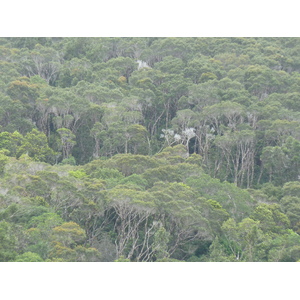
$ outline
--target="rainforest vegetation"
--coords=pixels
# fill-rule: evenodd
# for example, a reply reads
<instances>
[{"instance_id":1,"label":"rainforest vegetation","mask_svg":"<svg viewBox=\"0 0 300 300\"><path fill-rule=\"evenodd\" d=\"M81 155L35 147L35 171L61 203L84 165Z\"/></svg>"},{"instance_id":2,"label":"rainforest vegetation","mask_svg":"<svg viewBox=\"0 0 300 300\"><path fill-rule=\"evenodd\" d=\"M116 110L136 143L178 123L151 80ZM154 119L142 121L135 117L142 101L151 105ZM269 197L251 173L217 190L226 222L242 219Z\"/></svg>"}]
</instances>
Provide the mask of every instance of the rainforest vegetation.
<instances>
[{"instance_id":1,"label":"rainforest vegetation","mask_svg":"<svg viewBox=\"0 0 300 300\"><path fill-rule=\"evenodd\" d=\"M129 262L220 262L224 261L295 262L300 259L300 38L107 38L35 38L0 38L0 261L15 262Z\"/></svg>"}]
</instances>

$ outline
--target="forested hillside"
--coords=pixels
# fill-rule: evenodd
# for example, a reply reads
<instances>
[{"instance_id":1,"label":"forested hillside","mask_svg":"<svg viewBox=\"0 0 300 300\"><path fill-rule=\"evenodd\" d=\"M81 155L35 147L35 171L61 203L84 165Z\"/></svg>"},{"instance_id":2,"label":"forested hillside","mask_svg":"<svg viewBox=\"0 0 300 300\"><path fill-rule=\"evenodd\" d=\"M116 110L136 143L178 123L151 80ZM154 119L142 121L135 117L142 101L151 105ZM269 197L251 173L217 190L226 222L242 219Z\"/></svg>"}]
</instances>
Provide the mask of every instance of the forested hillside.
<instances>
[{"instance_id":1,"label":"forested hillside","mask_svg":"<svg viewBox=\"0 0 300 300\"><path fill-rule=\"evenodd\" d=\"M0 38L0 261L150 261L300 261L300 38L238 38Z\"/></svg>"}]
</instances>

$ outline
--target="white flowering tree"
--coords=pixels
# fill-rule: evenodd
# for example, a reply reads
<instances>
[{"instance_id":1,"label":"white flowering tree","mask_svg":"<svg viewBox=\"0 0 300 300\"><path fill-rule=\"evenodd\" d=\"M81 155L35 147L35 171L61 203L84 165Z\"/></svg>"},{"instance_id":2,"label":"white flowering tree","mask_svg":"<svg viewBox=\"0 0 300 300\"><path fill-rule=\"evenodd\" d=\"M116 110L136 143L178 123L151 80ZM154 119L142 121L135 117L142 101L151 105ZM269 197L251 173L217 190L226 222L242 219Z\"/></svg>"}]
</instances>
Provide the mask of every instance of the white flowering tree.
<instances>
[{"instance_id":1,"label":"white flowering tree","mask_svg":"<svg viewBox=\"0 0 300 300\"><path fill-rule=\"evenodd\" d=\"M163 129L162 132L164 133L159 136L162 138L164 138L168 146L172 146L173 144L177 144L181 143L182 144L188 149L189 142L192 138L196 136L194 128L184 128L186 129L182 130L181 134L175 133L175 131L171 129Z\"/></svg>"}]
</instances>

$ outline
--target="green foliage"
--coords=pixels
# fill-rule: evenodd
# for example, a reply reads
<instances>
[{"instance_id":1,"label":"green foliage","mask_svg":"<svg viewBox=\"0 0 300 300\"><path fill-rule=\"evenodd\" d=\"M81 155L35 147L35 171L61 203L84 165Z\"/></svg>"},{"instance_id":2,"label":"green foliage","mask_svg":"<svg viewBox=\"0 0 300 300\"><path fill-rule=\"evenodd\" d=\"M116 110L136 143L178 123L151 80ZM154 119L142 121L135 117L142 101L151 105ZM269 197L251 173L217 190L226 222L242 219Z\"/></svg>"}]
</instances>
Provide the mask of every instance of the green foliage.
<instances>
[{"instance_id":1,"label":"green foliage","mask_svg":"<svg viewBox=\"0 0 300 300\"><path fill-rule=\"evenodd\" d=\"M299 197L291 196L284 196L280 201L280 205L283 211L288 218L290 222L291 226L295 232L299 233L300 231L300 199Z\"/></svg>"},{"instance_id":2,"label":"green foliage","mask_svg":"<svg viewBox=\"0 0 300 300\"><path fill-rule=\"evenodd\" d=\"M64 158L60 163L60 164L65 165L71 165L75 166L76 165L76 161L74 157L72 156L67 157L69 158Z\"/></svg>"},{"instance_id":3,"label":"green foliage","mask_svg":"<svg viewBox=\"0 0 300 300\"><path fill-rule=\"evenodd\" d=\"M43 260L38 254L30 252L26 252L22 254L17 256L14 261L17 262L43 262Z\"/></svg>"},{"instance_id":4,"label":"green foliage","mask_svg":"<svg viewBox=\"0 0 300 300\"><path fill-rule=\"evenodd\" d=\"M236 261L254 261L258 258L257 249L257 245L263 241L263 236L262 232L259 228L259 221L255 221L250 218L244 218L241 222L237 224L233 219L229 219L223 223L222 228L223 233L224 237L224 243L227 248L229 253L234 256Z\"/></svg>"},{"instance_id":5,"label":"green foliage","mask_svg":"<svg viewBox=\"0 0 300 300\"><path fill-rule=\"evenodd\" d=\"M63 224L54 228L53 229L53 240L61 243L65 246L69 246L75 243L81 242L83 241L85 237L85 233L83 229L81 229L79 225L74 222L66 222L68 223L63 223Z\"/></svg>"},{"instance_id":6,"label":"green foliage","mask_svg":"<svg viewBox=\"0 0 300 300\"><path fill-rule=\"evenodd\" d=\"M146 156L141 155L123 154L121 155L115 155L111 160L105 161L104 166L110 168L115 168L119 170L124 176L129 176L133 174L140 174L144 172L148 169L159 166L159 164L154 158Z\"/></svg>"},{"instance_id":7,"label":"green foliage","mask_svg":"<svg viewBox=\"0 0 300 300\"><path fill-rule=\"evenodd\" d=\"M24 138L22 145L19 148L17 155L17 157L21 157L20 156L25 153L29 155L28 156L33 158L34 160L39 161L50 162L48 163L54 162L54 160L55 152L48 146L47 137L42 133L35 129L33 129L29 134L28 132Z\"/></svg>"},{"instance_id":8,"label":"green foliage","mask_svg":"<svg viewBox=\"0 0 300 300\"><path fill-rule=\"evenodd\" d=\"M2 262L13 261L15 257L17 254L15 248L16 242L16 237L13 233L13 226L9 223L5 221L1 221L0 224L0 261Z\"/></svg>"},{"instance_id":9,"label":"green foliage","mask_svg":"<svg viewBox=\"0 0 300 300\"><path fill-rule=\"evenodd\" d=\"M299 38L116 38L52 38L1 38L0 58L0 261L271 261L299 261L300 205L299 169L300 165Z\"/></svg>"},{"instance_id":10,"label":"green foliage","mask_svg":"<svg viewBox=\"0 0 300 300\"><path fill-rule=\"evenodd\" d=\"M183 178L181 174L177 172L179 171L177 166L172 166L168 165L166 166L162 166L157 168L153 168L149 170L147 170L143 173L143 177L148 183L147 188L152 187L156 181L177 182L181 182Z\"/></svg>"},{"instance_id":11,"label":"green foliage","mask_svg":"<svg viewBox=\"0 0 300 300\"><path fill-rule=\"evenodd\" d=\"M73 248L70 248L66 246L59 242L54 242L52 250L49 255L50 256L49 260L53 262L90 262L99 261L101 255L97 249L93 248L88 248L81 246L77 246Z\"/></svg>"},{"instance_id":12,"label":"green foliage","mask_svg":"<svg viewBox=\"0 0 300 300\"><path fill-rule=\"evenodd\" d=\"M145 189L147 185L147 181L141 176L143 175L133 174L129 176L128 176L118 182L121 184L130 185L136 186L144 190Z\"/></svg>"},{"instance_id":13,"label":"green foliage","mask_svg":"<svg viewBox=\"0 0 300 300\"><path fill-rule=\"evenodd\" d=\"M268 231L276 233L284 233L288 227L289 227L290 223L286 215L280 211L280 209L279 205L275 204L261 204L255 208L253 215L253 219L255 220L259 220L260 222L260 228L264 231Z\"/></svg>"},{"instance_id":14,"label":"green foliage","mask_svg":"<svg viewBox=\"0 0 300 300\"><path fill-rule=\"evenodd\" d=\"M232 184L225 182L221 183L219 180L211 178L210 176L204 174L197 178L198 177L193 176L187 179L186 183L196 191L197 191L199 196L214 200L220 203L225 210L233 217L239 220L246 216L249 216L252 211L255 204L253 199L247 191L238 188Z\"/></svg>"},{"instance_id":15,"label":"green foliage","mask_svg":"<svg viewBox=\"0 0 300 300\"><path fill-rule=\"evenodd\" d=\"M85 177L88 175L83 171L85 170L80 169L79 170L73 171L69 171L69 174L74 177L80 179Z\"/></svg>"},{"instance_id":16,"label":"green foliage","mask_svg":"<svg viewBox=\"0 0 300 300\"><path fill-rule=\"evenodd\" d=\"M114 261L115 262L130 262L130 259L126 259L122 254L119 258Z\"/></svg>"},{"instance_id":17,"label":"green foliage","mask_svg":"<svg viewBox=\"0 0 300 300\"><path fill-rule=\"evenodd\" d=\"M0 174L3 174L5 166L8 161L8 157L5 155L1 153L0 154Z\"/></svg>"},{"instance_id":18,"label":"green foliage","mask_svg":"<svg viewBox=\"0 0 300 300\"><path fill-rule=\"evenodd\" d=\"M155 254L156 259L159 261L165 259L169 258L169 254L167 250L167 245L169 241L169 239L170 233L166 231L164 227L160 227L156 232L154 235L153 250Z\"/></svg>"}]
</instances>

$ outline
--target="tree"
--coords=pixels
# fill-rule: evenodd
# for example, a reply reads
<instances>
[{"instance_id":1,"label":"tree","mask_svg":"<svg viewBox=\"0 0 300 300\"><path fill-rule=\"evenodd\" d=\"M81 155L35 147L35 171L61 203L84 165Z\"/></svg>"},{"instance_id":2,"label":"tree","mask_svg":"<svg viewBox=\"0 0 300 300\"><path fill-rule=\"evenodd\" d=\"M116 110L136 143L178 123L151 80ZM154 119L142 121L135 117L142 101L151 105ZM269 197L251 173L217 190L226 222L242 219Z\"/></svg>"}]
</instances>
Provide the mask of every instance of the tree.
<instances>
[{"instance_id":1,"label":"tree","mask_svg":"<svg viewBox=\"0 0 300 300\"><path fill-rule=\"evenodd\" d=\"M107 61L106 66L107 64L107 67L116 69L119 73L119 76L123 76L125 77L127 82L132 72L137 68L137 64L133 59L126 57L116 57L118 58L113 58Z\"/></svg>"},{"instance_id":2,"label":"tree","mask_svg":"<svg viewBox=\"0 0 300 300\"><path fill-rule=\"evenodd\" d=\"M203 172L200 176L192 176L186 179L185 183L197 192L198 197L205 197L203 198L214 200L221 204L222 207L229 213L230 217L236 219L234 220L240 221L244 218L250 216L255 206L255 200L251 196L248 191L239 188L233 184L225 181L221 183L219 179L213 178Z\"/></svg>"},{"instance_id":3,"label":"tree","mask_svg":"<svg viewBox=\"0 0 300 300\"><path fill-rule=\"evenodd\" d=\"M107 192L109 204L108 210L113 210L112 212L114 216L114 226L113 231L117 233L115 241L117 257L124 255L129 259L134 258L138 261L148 261L151 257L151 250L149 247L149 240L154 233L152 231L155 225L151 217L155 210L155 206L153 202L153 199L149 193L132 190L125 188L116 188ZM142 236L139 235L142 230Z\"/></svg>"},{"instance_id":4,"label":"tree","mask_svg":"<svg viewBox=\"0 0 300 300\"><path fill-rule=\"evenodd\" d=\"M46 83L54 84L54 83L58 76L61 64L61 58L59 53L52 48L43 46L37 43L32 51L25 52L24 55L26 59L22 62L24 69L27 74L25 75L31 76L38 75L43 78L48 82Z\"/></svg>"},{"instance_id":5,"label":"tree","mask_svg":"<svg viewBox=\"0 0 300 300\"><path fill-rule=\"evenodd\" d=\"M95 147L93 155L95 158L99 158L100 154L100 142L104 135L105 135L104 130L105 129L104 125L99 122L96 122L90 132L91 136L93 136L93 137L95 141Z\"/></svg>"},{"instance_id":6,"label":"tree","mask_svg":"<svg viewBox=\"0 0 300 300\"><path fill-rule=\"evenodd\" d=\"M26 249L26 251L30 253L34 253L35 255L39 255L43 260L47 259L52 248L51 241L52 229L60 225L64 222L63 219L56 214L47 212L38 216L34 216L30 219L28 223L28 227L31 227L27 231L27 235L28 243Z\"/></svg>"},{"instance_id":7,"label":"tree","mask_svg":"<svg viewBox=\"0 0 300 300\"><path fill-rule=\"evenodd\" d=\"M32 131L26 134L23 140L22 144L18 149L17 157L20 157L22 154L26 153L35 160L38 161L42 161L52 163L56 162L55 161L55 157L56 153L48 146L47 138L44 133L37 131L39 130L33 129Z\"/></svg>"},{"instance_id":8,"label":"tree","mask_svg":"<svg viewBox=\"0 0 300 300\"><path fill-rule=\"evenodd\" d=\"M299 219L299 204L300 190L300 186L298 181L293 181L295 182L289 182L285 183L282 190L283 192L283 196L280 200L280 205L283 211L289 219L291 223L291 228L298 233L299 231L300 220Z\"/></svg>"},{"instance_id":9,"label":"tree","mask_svg":"<svg viewBox=\"0 0 300 300\"><path fill-rule=\"evenodd\" d=\"M220 68L220 65L218 61L213 59L208 59L205 57L200 57L189 61L186 68L184 69L184 73L185 77L190 77L193 81L193 83L197 84L216 79L221 76L222 72Z\"/></svg>"},{"instance_id":10,"label":"tree","mask_svg":"<svg viewBox=\"0 0 300 300\"><path fill-rule=\"evenodd\" d=\"M14 261L17 262L43 262L43 260L38 254L30 252L26 252L22 254L17 256Z\"/></svg>"},{"instance_id":11,"label":"tree","mask_svg":"<svg viewBox=\"0 0 300 300\"><path fill-rule=\"evenodd\" d=\"M61 145L63 159L68 158L71 154L72 149L75 145L76 143L74 140L76 136L68 129L66 128L59 128L57 131L60 136L61 142L60 147Z\"/></svg>"},{"instance_id":12,"label":"tree","mask_svg":"<svg viewBox=\"0 0 300 300\"><path fill-rule=\"evenodd\" d=\"M1 240L0 247L0 261L5 262L9 261L13 261L17 254L16 250L16 237L13 232L13 226L9 223L5 221L1 221L0 224L0 242Z\"/></svg>"},{"instance_id":13,"label":"tree","mask_svg":"<svg viewBox=\"0 0 300 300\"><path fill-rule=\"evenodd\" d=\"M120 155L116 155L109 160L105 162L103 166L110 168L119 170L124 176L129 176L133 174L141 174L145 172L146 170L154 168L159 166L159 164L155 158L143 155L123 154L118 154Z\"/></svg>"},{"instance_id":14,"label":"tree","mask_svg":"<svg viewBox=\"0 0 300 300\"><path fill-rule=\"evenodd\" d=\"M172 56L165 56L162 61L155 63L155 68L156 68L164 73L178 74L182 72L184 68L185 64L181 58L177 58Z\"/></svg>"},{"instance_id":15,"label":"tree","mask_svg":"<svg viewBox=\"0 0 300 300\"><path fill-rule=\"evenodd\" d=\"M282 148L278 146L272 147L268 146L263 149L261 157L261 160L263 164L263 169L264 167L267 171L269 175L269 182L272 182L274 179L275 176L275 183L277 184L282 182L282 177L279 175L284 173L289 167L289 162Z\"/></svg>"},{"instance_id":16,"label":"tree","mask_svg":"<svg viewBox=\"0 0 300 300\"><path fill-rule=\"evenodd\" d=\"M221 97L218 91L217 83L216 79L208 82L199 84L193 84L189 85L188 90L188 97L186 98L182 98L178 101L180 106L181 104L182 108L189 108L193 110L195 112L201 112L204 107L216 104L220 102L221 101Z\"/></svg>"},{"instance_id":17,"label":"tree","mask_svg":"<svg viewBox=\"0 0 300 300\"><path fill-rule=\"evenodd\" d=\"M66 222L59 226L53 228L53 240L62 243L63 246L67 247L75 245L84 241L85 236L85 232L84 231L79 225L74 222Z\"/></svg>"},{"instance_id":18,"label":"tree","mask_svg":"<svg viewBox=\"0 0 300 300\"><path fill-rule=\"evenodd\" d=\"M278 262L294 262L299 261L300 255L299 250L299 235L294 232L291 231L284 235L280 235L274 239L272 241L267 249L268 253L268 261Z\"/></svg>"},{"instance_id":19,"label":"tree","mask_svg":"<svg viewBox=\"0 0 300 300\"><path fill-rule=\"evenodd\" d=\"M0 174L3 174L5 169L5 166L8 161L8 157L3 153L3 149L0 153Z\"/></svg>"},{"instance_id":20,"label":"tree","mask_svg":"<svg viewBox=\"0 0 300 300\"><path fill-rule=\"evenodd\" d=\"M12 81L8 86L7 90L7 94L14 100L18 100L22 102L25 105L32 109L34 107L35 101L38 97L40 88L38 84L32 83L29 78L25 77L21 77L17 79L19 80Z\"/></svg>"},{"instance_id":21,"label":"tree","mask_svg":"<svg viewBox=\"0 0 300 300\"><path fill-rule=\"evenodd\" d=\"M246 69L245 76L245 85L246 89L261 100L265 98L268 95L274 92L277 92L279 84L276 74L277 75L276 71L273 71L269 68L265 66L255 65L251 65Z\"/></svg>"},{"instance_id":22,"label":"tree","mask_svg":"<svg viewBox=\"0 0 300 300\"><path fill-rule=\"evenodd\" d=\"M145 61L152 67L155 63L160 61L166 56L171 56L185 60L190 53L191 46L183 40L179 38L170 37L168 38L158 38L152 41L148 51L144 51L141 59Z\"/></svg>"},{"instance_id":23,"label":"tree","mask_svg":"<svg viewBox=\"0 0 300 300\"><path fill-rule=\"evenodd\" d=\"M154 235L153 250L155 257L158 261L159 260L170 257L169 256L169 254L167 250L170 235L169 231L168 233L162 225L155 233Z\"/></svg>"},{"instance_id":24,"label":"tree","mask_svg":"<svg viewBox=\"0 0 300 300\"><path fill-rule=\"evenodd\" d=\"M255 135L253 131L247 130L243 130L232 133L226 134L222 136L218 136L215 140L215 145L222 150L219 160L215 165L215 177L219 171L220 172L221 167L223 164L223 159L225 158L227 163L226 168L225 176L225 180L227 180L230 173L231 173L234 183L240 186L243 186L246 174L247 178L247 187L249 188L253 181L254 173L255 144Z\"/></svg>"},{"instance_id":25,"label":"tree","mask_svg":"<svg viewBox=\"0 0 300 300\"><path fill-rule=\"evenodd\" d=\"M238 225L233 219L229 219L222 224L222 229L224 236L224 242L228 248L229 252L234 256L237 261L255 261L257 258L257 245L263 241L263 236L262 232L259 228L259 222L254 220L250 218L246 218L241 221Z\"/></svg>"},{"instance_id":26,"label":"tree","mask_svg":"<svg viewBox=\"0 0 300 300\"><path fill-rule=\"evenodd\" d=\"M20 100L13 100L6 95L0 93L0 102L1 106L0 113L0 124L4 131L12 132L17 131L22 134L25 134L34 128L34 125L31 118L32 114L32 110L29 111Z\"/></svg>"},{"instance_id":27,"label":"tree","mask_svg":"<svg viewBox=\"0 0 300 300\"><path fill-rule=\"evenodd\" d=\"M57 85L63 88L74 86L79 82L82 80L89 82L93 81L92 71L91 68L91 64L89 60L85 58L81 59L80 59L76 57L69 60L71 61L66 61L62 67L60 69L59 75L57 81Z\"/></svg>"},{"instance_id":28,"label":"tree","mask_svg":"<svg viewBox=\"0 0 300 300\"><path fill-rule=\"evenodd\" d=\"M128 153L128 148L133 150L129 151L134 154L139 154L139 151L142 155L144 153L145 155L147 145L146 142L147 131L145 127L141 125L135 124L134 124L127 127L125 134L126 139L125 144L125 154Z\"/></svg>"},{"instance_id":29,"label":"tree","mask_svg":"<svg viewBox=\"0 0 300 300\"><path fill-rule=\"evenodd\" d=\"M216 262L231 262L236 260L236 258L234 254L228 254L225 247L220 241L220 240L217 235L214 240L211 244L209 248L209 261Z\"/></svg>"},{"instance_id":30,"label":"tree","mask_svg":"<svg viewBox=\"0 0 300 300\"><path fill-rule=\"evenodd\" d=\"M281 213L280 206L277 204L263 204L265 203L258 205L255 209L253 213L253 219L256 220L260 221L260 225L259 227L265 232L269 232L269 234L274 234L272 233L280 234L284 233L289 227L290 225L289 221L286 215L282 212Z\"/></svg>"}]
</instances>

